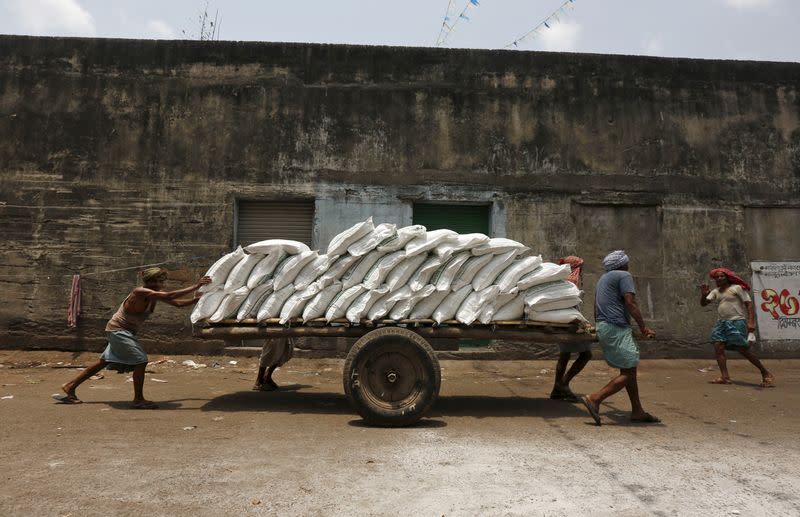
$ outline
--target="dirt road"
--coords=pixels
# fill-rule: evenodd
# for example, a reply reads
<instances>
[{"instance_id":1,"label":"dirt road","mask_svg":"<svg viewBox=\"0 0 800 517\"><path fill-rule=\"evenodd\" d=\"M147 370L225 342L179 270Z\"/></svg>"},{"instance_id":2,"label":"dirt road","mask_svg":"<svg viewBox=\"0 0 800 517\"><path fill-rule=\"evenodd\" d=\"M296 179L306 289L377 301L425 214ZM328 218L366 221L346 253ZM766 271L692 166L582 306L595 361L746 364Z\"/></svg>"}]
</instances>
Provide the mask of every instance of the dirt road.
<instances>
[{"instance_id":1,"label":"dirt road","mask_svg":"<svg viewBox=\"0 0 800 517\"><path fill-rule=\"evenodd\" d=\"M86 402L78 406L57 405L50 397L76 370L56 367L91 362L97 355L4 351L0 353L0 461L2 476L0 515L417 515L800 515L800 367L800 360L769 361L780 387L769 390L757 388L758 373L743 361L731 361L732 376L740 382L728 387L706 384L717 371L700 372L714 361L664 360L644 361L641 366L641 392L646 408L663 419L663 426L632 426L626 421L627 397L619 393L603 409L605 425L595 428L581 406L548 400L553 363L537 361L443 361L442 395L429 418L411 429L364 428L342 394L340 360L293 360L275 375L286 389L273 393L251 392L256 360L224 357L178 357L150 367L145 395L162 403L164 409L144 411L126 409L133 389L125 376L106 371L104 378L87 382L78 393ZM579 392L588 392L605 383L613 371L595 360L572 386ZM191 368L180 363L188 358L207 367Z\"/></svg>"}]
</instances>

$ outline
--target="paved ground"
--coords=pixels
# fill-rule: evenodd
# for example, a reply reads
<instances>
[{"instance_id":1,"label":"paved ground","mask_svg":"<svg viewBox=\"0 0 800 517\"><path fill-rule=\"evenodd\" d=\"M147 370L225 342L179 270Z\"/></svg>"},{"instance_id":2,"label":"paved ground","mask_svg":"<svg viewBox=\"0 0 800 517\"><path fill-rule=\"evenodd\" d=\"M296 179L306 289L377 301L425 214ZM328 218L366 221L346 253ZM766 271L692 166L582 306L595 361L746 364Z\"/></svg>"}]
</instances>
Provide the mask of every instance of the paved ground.
<instances>
[{"instance_id":1,"label":"paved ground","mask_svg":"<svg viewBox=\"0 0 800 517\"><path fill-rule=\"evenodd\" d=\"M580 406L548 400L552 363L536 361L443 361L442 397L429 418L412 429L381 429L364 427L350 409L341 389L341 360L293 360L275 375L289 389L271 393L250 392L256 364L253 359L190 357L209 367L194 369L179 364L188 356L152 366L146 387L148 396L164 403L165 409L145 412L125 409L132 390L126 376L109 372L78 390L86 403L77 407L54 404L50 397L76 370L55 368L57 362L79 364L96 359L96 355L4 351L0 353L0 459L1 471L0 515L363 515L800 515L800 443L797 439L800 420L800 361L770 361L780 387L768 391L757 387L758 373L742 361L731 362L736 385L715 387L706 383L716 372L700 372L712 361L656 360L641 363L641 389L646 407L664 420L663 426L643 427L626 423L627 398L620 393L604 409L605 426L594 427ZM583 393L605 383L612 372L602 363L594 360L573 387Z\"/></svg>"}]
</instances>

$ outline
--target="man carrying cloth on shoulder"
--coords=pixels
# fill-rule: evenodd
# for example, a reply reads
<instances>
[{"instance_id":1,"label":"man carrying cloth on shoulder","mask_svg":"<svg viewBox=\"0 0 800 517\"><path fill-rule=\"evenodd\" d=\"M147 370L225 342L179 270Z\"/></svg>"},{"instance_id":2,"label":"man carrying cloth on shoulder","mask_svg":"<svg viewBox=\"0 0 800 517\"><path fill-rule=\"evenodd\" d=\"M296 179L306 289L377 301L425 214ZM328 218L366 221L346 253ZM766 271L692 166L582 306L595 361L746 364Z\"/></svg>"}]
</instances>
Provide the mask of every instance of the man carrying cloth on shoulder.
<instances>
[{"instance_id":1,"label":"man carrying cloth on shoulder","mask_svg":"<svg viewBox=\"0 0 800 517\"><path fill-rule=\"evenodd\" d=\"M599 409L603 400L625 388L630 399L632 408L630 420L636 423L659 423L659 419L643 410L639 397L637 375L637 367L639 360L639 349L633 338L630 320L631 315L645 338L655 337L655 332L646 326L635 298L635 288L632 276L628 271L629 257L621 250L610 253L603 260L604 273L598 282L596 289L595 315L597 334L606 361L611 367L620 369L620 374L609 382L605 387L590 395L581 398L597 425L601 425Z\"/></svg>"}]
</instances>

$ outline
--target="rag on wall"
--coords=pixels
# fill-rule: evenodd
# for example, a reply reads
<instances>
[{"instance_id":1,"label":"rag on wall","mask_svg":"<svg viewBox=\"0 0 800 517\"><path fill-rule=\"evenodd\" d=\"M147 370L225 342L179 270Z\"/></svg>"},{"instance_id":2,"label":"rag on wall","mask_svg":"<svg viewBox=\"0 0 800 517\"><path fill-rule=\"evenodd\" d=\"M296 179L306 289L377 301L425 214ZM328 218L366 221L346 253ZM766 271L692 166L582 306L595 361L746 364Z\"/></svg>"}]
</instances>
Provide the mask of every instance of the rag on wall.
<instances>
[{"instance_id":1,"label":"rag on wall","mask_svg":"<svg viewBox=\"0 0 800 517\"><path fill-rule=\"evenodd\" d=\"M78 318L80 314L81 296L81 279L79 274L74 274L72 280L72 284L70 292L67 320L68 327L72 328L76 327Z\"/></svg>"},{"instance_id":2,"label":"rag on wall","mask_svg":"<svg viewBox=\"0 0 800 517\"><path fill-rule=\"evenodd\" d=\"M569 256L558 259L558 264L569 264L571 267L571 274L565 279L570 281L576 285L577 287L581 287L581 273L582 267L584 263L583 259L577 256Z\"/></svg>"}]
</instances>

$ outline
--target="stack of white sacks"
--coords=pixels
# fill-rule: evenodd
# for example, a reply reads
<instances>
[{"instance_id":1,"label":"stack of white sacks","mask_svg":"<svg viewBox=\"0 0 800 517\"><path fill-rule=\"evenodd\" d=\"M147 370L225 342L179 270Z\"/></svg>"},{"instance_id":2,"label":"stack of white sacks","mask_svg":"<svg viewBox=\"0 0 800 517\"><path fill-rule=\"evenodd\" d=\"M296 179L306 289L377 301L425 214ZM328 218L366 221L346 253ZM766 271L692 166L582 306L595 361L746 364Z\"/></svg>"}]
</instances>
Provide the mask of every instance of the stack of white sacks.
<instances>
[{"instance_id":1,"label":"stack of white sacks","mask_svg":"<svg viewBox=\"0 0 800 517\"><path fill-rule=\"evenodd\" d=\"M530 248L510 239L488 237L482 234L459 234L450 230L426 231L425 227L417 225L397 229L393 224L374 225L371 218L337 235L330 243L325 254L310 250L305 244L288 240L268 240L241 247L219 259L206 273L213 281L200 289L203 294L191 315L191 322L254 319L260 322L277 317L282 325L301 317L303 322L323 318L328 322L345 318L354 325L366 320L414 320L431 319L440 324L451 319L466 324L525 319L553 323L586 322L579 310L582 292L572 283L565 280L571 271L568 264L543 263L540 256L526 256Z\"/></svg>"}]
</instances>

